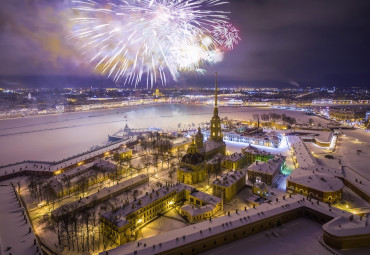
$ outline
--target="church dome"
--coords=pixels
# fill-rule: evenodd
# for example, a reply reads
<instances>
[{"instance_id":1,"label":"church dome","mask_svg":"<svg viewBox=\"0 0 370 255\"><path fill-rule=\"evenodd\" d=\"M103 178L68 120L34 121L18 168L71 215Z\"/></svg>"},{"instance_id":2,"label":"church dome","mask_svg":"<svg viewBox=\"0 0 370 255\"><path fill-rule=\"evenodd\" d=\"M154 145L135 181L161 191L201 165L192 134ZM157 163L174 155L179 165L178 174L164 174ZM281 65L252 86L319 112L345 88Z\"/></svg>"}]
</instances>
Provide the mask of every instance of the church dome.
<instances>
[{"instance_id":1,"label":"church dome","mask_svg":"<svg viewBox=\"0 0 370 255\"><path fill-rule=\"evenodd\" d=\"M184 155L181 162L184 163L190 164L192 165L196 165L201 163L205 160L204 156L198 153L189 153L185 155Z\"/></svg>"}]
</instances>

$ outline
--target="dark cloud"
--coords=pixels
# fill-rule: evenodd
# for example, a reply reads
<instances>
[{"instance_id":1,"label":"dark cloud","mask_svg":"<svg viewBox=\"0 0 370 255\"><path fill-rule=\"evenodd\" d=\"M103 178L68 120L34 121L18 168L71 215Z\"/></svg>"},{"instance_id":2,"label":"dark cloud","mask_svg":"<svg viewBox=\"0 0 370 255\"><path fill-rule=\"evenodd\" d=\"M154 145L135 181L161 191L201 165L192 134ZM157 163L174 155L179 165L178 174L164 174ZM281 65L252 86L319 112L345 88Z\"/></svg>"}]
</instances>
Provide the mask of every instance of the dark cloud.
<instances>
[{"instance_id":1,"label":"dark cloud","mask_svg":"<svg viewBox=\"0 0 370 255\"><path fill-rule=\"evenodd\" d=\"M229 8L232 13L232 23L239 28L242 41L233 51L227 53L222 63L208 67L208 73L204 76L191 75L183 76L180 80L180 84L204 85L211 84L213 72L218 71L225 85L257 85L266 86L270 85L283 86L331 85L338 86L368 86L370 79L370 20L368 16L370 9L370 0L231 0ZM68 31L68 18L71 11L69 7L70 1L24 0L2 0L0 4L0 46L1 50L0 75L55 75L97 77L90 67L67 39Z\"/></svg>"}]
</instances>

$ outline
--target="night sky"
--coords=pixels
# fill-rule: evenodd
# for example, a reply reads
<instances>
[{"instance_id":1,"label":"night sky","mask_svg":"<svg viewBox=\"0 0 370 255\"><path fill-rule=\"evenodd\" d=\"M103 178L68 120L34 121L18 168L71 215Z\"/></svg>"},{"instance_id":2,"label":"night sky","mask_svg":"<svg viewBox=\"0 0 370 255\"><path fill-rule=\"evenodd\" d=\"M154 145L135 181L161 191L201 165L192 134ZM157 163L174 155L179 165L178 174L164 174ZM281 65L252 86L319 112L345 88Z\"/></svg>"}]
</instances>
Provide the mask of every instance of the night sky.
<instances>
[{"instance_id":1,"label":"night sky","mask_svg":"<svg viewBox=\"0 0 370 255\"><path fill-rule=\"evenodd\" d=\"M232 0L229 6L231 13L231 22L240 30L241 42L231 51L227 53L222 63L207 67L208 73L204 76L184 74L178 83L171 81L168 86L212 86L212 73L218 70L222 86L288 87L325 86L350 87L355 86L370 87L370 0ZM68 24L71 12L69 0L2 0L0 4L0 74L1 78L0 87L23 86L63 86L77 85L112 86L113 82L97 74L68 39Z\"/></svg>"}]
</instances>

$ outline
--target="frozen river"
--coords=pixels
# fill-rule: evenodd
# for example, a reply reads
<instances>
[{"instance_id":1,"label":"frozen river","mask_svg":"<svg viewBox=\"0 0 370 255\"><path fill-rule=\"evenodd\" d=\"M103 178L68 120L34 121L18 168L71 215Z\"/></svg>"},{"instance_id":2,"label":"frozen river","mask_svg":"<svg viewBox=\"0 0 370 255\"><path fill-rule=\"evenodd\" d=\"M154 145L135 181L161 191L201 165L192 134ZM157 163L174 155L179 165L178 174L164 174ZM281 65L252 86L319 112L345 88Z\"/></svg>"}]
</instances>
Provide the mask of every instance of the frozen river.
<instances>
[{"instance_id":1,"label":"frozen river","mask_svg":"<svg viewBox=\"0 0 370 255\"><path fill-rule=\"evenodd\" d=\"M143 106L86 112L68 113L56 115L22 118L16 119L0 120L0 165L26 160L42 160L49 161L60 160L64 158L87 150L93 146L97 145L101 145L107 142L108 134L113 134L125 125L124 116L127 116L129 126L132 128L146 128L150 127L169 128L176 128L180 122L183 126L194 123L196 126L200 123L209 121L213 112L213 106L195 105L169 104ZM242 108L238 107L220 107L220 117L228 116L229 118L240 119L251 119L253 114L269 113L274 111L280 114L284 113L288 115L293 116L300 122L310 118L302 112L281 110L279 109L246 107ZM317 117L315 120L320 121Z\"/></svg>"}]
</instances>

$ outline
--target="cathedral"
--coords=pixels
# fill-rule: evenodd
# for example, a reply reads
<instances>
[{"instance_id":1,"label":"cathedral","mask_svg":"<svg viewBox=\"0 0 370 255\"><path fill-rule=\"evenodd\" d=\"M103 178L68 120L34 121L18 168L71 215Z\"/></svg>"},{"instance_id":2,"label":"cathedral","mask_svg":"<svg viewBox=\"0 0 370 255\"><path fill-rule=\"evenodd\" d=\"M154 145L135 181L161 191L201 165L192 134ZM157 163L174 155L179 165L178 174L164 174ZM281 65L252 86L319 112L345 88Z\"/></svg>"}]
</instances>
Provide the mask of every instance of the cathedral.
<instances>
[{"instance_id":1,"label":"cathedral","mask_svg":"<svg viewBox=\"0 0 370 255\"><path fill-rule=\"evenodd\" d=\"M221 120L218 115L217 96L217 73L216 73L215 96L215 104L213 114L211 121L210 132L211 134L208 140L204 142L204 137L202 133L200 128L198 128L198 131L194 137L192 143L189 147L186 155L184 155L180 163L180 167L178 171L177 170L178 181L187 184L192 184L200 182L204 180L207 176L207 161L210 161L218 155L225 155L226 151L226 145L223 140L223 136L221 130Z\"/></svg>"}]
</instances>

